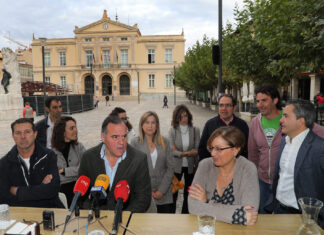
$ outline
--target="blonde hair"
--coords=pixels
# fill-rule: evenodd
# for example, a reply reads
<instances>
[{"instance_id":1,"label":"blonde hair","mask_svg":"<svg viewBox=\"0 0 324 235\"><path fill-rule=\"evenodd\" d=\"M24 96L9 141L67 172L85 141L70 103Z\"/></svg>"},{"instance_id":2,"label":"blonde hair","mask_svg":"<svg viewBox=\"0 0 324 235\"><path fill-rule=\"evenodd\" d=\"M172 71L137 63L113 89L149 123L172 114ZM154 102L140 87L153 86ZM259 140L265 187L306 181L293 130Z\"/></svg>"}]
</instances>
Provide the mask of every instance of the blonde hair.
<instances>
[{"instance_id":1,"label":"blonde hair","mask_svg":"<svg viewBox=\"0 0 324 235\"><path fill-rule=\"evenodd\" d=\"M141 144L145 143L144 142L145 133L144 132L142 127L145 122L148 118L148 117L152 116L155 118L156 124L156 130L154 134L153 139L152 141L156 144L161 144L161 140L160 127L159 119L157 113L153 111L146 111L141 117L139 123L139 139Z\"/></svg>"}]
</instances>

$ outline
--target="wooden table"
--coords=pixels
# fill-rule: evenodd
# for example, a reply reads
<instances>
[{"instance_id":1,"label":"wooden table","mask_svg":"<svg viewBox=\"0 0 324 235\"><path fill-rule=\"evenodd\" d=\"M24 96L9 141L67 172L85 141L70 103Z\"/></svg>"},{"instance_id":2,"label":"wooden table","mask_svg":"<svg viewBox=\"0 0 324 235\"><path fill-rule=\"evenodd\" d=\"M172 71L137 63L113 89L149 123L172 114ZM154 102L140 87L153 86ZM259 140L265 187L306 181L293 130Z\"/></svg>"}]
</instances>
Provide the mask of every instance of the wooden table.
<instances>
[{"instance_id":1,"label":"wooden table","mask_svg":"<svg viewBox=\"0 0 324 235\"><path fill-rule=\"evenodd\" d=\"M139 235L168 235L191 234L198 230L197 216L193 215L169 214L144 214L134 213L128 227ZM253 226L232 225L221 222L216 222L216 230L215 234L222 234L226 235L231 234L259 234L263 235L274 234L278 234L282 235L291 234L295 235L301 223L301 215L259 215L257 224ZM40 208L10 207L10 218L22 222L23 219L28 220L42 221L42 212L44 209ZM111 231L114 215L113 211L101 211L101 216L108 216L100 221ZM55 223L59 224L63 223L68 212L64 209L54 209L55 217ZM65 234L77 234L72 231L77 228L77 220L72 220L68 225ZM62 234L63 226L58 227L55 231L44 231L41 224L41 234ZM95 223L89 226L88 231L98 230L104 230L97 221ZM126 224L130 214L129 212L123 212L123 217L122 224ZM80 226L85 225L86 219L79 218ZM88 216L88 211L82 209L81 216ZM118 234L121 234L125 231L120 226ZM80 234L85 234L85 229L81 229ZM126 235L132 235L128 231Z\"/></svg>"}]
</instances>

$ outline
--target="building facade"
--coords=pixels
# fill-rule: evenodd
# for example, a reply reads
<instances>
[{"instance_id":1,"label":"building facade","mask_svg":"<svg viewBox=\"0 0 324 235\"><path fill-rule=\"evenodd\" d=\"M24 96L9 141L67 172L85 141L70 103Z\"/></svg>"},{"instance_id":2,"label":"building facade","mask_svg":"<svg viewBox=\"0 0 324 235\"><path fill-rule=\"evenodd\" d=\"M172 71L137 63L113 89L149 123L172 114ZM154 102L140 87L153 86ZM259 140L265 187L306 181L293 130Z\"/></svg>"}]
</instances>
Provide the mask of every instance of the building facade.
<instances>
[{"instance_id":1,"label":"building facade","mask_svg":"<svg viewBox=\"0 0 324 235\"><path fill-rule=\"evenodd\" d=\"M184 61L185 47L185 41L183 33L176 35L165 35L143 36L138 28L137 24L130 26L110 19L105 9L102 19L80 28L76 26L74 30L75 38L47 39L33 39L32 45L33 51L33 73L35 81L43 81L42 58L42 45L44 45L45 77L46 81L60 85L67 88L74 94L92 94L99 97L109 95L114 95L114 97L123 96L153 95L165 95L172 94L174 90L172 78L173 68ZM183 91L177 90L178 93L184 93Z\"/></svg>"}]
</instances>

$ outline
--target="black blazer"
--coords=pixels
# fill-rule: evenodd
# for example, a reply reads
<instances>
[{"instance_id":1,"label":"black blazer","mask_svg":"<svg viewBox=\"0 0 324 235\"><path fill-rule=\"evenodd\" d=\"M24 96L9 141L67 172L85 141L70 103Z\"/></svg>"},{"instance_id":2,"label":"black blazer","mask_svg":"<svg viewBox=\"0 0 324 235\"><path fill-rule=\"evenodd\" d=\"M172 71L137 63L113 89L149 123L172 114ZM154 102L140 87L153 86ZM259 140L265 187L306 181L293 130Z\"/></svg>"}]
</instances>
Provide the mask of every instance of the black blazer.
<instances>
[{"instance_id":1,"label":"black blazer","mask_svg":"<svg viewBox=\"0 0 324 235\"><path fill-rule=\"evenodd\" d=\"M146 154L142 153L131 146L127 144L127 154L125 159L119 163L111 190L107 189L107 200L100 200L100 208L103 209L115 210L116 202L114 196L114 190L117 183L122 180L126 180L129 184L130 188L130 193L128 201L124 205L124 210L135 212L144 212L149 208L151 200L151 186ZM84 152L79 169L79 176L83 175L87 176L91 179L89 190L94 184L96 179L99 174L106 174L104 160L100 156L100 152L102 145L102 143ZM84 196L80 207L90 209L89 201L87 196Z\"/></svg>"},{"instance_id":2,"label":"black blazer","mask_svg":"<svg viewBox=\"0 0 324 235\"><path fill-rule=\"evenodd\" d=\"M301 197L311 197L316 198L324 202L324 140L315 134L310 130L299 149L294 169L294 188L297 200ZM275 165L273 185L274 199L276 198L276 193L279 177L279 172L281 155L286 143L284 136L281 141L280 147L278 153ZM319 214L318 223L324 229L324 207L322 207ZM298 203L299 208L301 209L299 205Z\"/></svg>"},{"instance_id":3,"label":"black blazer","mask_svg":"<svg viewBox=\"0 0 324 235\"><path fill-rule=\"evenodd\" d=\"M37 122L35 126L38 133L36 139L37 142L44 147L46 147L47 139L47 128L50 126L47 124L48 116L43 119Z\"/></svg>"}]
</instances>

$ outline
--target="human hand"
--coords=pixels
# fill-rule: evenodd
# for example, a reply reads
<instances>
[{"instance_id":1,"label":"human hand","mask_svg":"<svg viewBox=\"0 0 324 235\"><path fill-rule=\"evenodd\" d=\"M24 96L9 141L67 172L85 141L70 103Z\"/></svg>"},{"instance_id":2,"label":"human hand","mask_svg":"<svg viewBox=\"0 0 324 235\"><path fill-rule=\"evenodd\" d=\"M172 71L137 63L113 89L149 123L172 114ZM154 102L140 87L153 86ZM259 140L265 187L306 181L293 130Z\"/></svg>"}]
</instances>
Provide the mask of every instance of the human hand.
<instances>
[{"instance_id":1,"label":"human hand","mask_svg":"<svg viewBox=\"0 0 324 235\"><path fill-rule=\"evenodd\" d=\"M43 184L47 184L50 183L53 177L52 174L49 174L45 176L42 182Z\"/></svg>"},{"instance_id":2,"label":"human hand","mask_svg":"<svg viewBox=\"0 0 324 235\"><path fill-rule=\"evenodd\" d=\"M197 200L205 203L207 199L206 191L198 184L193 184L190 188L189 186L189 191L188 189L189 194L188 196Z\"/></svg>"},{"instance_id":3,"label":"human hand","mask_svg":"<svg viewBox=\"0 0 324 235\"><path fill-rule=\"evenodd\" d=\"M193 149L188 152L187 153L188 156L193 157L197 156L198 154L198 152L194 149Z\"/></svg>"},{"instance_id":4,"label":"human hand","mask_svg":"<svg viewBox=\"0 0 324 235\"><path fill-rule=\"evenodd\" d=\"M64 168L60 169L58 171L59 175L60 174L64 172Z\"/></svg>"},{"instance_id":5,"label":"human hand","mask_svg":"<svg viewBox=\"0 0 324 235\"><path fill-rule=\"evenodd\" d=\"M163 193L158 190L154 192L153 193L153 198L156 199L161 199L163 197Z\"/></svg>"},{"instance_id":6,"label":"human hand","mask_svg":"<svg viewBox=\"0 0 324 235\"><path fill-rule=\"evenodd\" d=\"M257 221L258 216L258 212L256 211L250 211L254 209L254 207L249 205L248 205L244 207L246 213L247 225L254 225Z\"/></svg>"},{"instance_id":7,"label":"human hand","mask_svg":"<svg viewBox=\"0 0 324 235\"><path fill-rule=\"evenodd\" d=\"M18 187L16 186L11 186L10 188L10 192L12 195L16 195Z\"/></svg>"}]
</instances>

